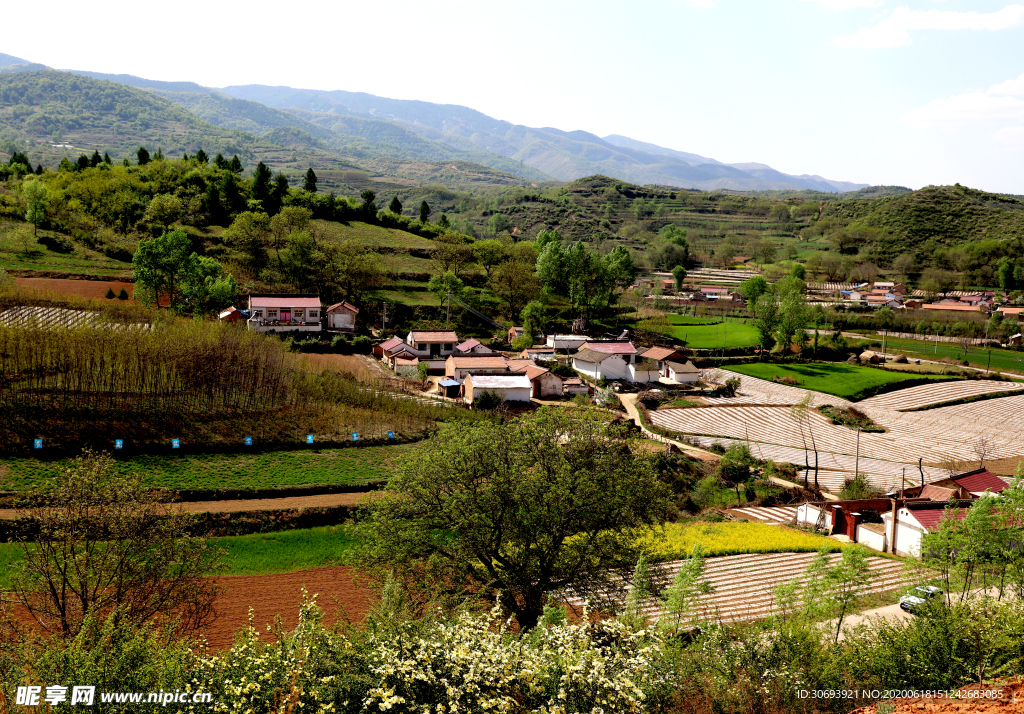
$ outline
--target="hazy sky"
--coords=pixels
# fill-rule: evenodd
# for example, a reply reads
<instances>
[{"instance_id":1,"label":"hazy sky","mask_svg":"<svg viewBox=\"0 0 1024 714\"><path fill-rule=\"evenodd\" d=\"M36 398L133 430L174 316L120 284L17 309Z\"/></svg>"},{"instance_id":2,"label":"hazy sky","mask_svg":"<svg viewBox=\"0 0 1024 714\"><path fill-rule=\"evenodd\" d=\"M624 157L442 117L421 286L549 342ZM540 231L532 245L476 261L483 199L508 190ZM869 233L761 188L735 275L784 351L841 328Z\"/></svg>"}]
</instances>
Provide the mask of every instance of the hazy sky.
<instances>
[{"instance_id":1,"label":"hazy sky","mask_svg":"<svg viewBox=\"0 0 1024 714\"><path fill-rule=\"evenodd\" d=\"M986 0L686 0L624 3L580 2L357 2L224 3L183 0L171 3L55 1L42 16L30 2L9 4L0 51L56 67L131 74L162 80L192 80L208 86L255 83L367 92L390 97L467 105L495 117L522 124L627 136L729 162L758 161L788 173L818 174L834 179L915 187L956 182L989 190L1024 194L1024 5Z\"/></svg>"}]
</instances>

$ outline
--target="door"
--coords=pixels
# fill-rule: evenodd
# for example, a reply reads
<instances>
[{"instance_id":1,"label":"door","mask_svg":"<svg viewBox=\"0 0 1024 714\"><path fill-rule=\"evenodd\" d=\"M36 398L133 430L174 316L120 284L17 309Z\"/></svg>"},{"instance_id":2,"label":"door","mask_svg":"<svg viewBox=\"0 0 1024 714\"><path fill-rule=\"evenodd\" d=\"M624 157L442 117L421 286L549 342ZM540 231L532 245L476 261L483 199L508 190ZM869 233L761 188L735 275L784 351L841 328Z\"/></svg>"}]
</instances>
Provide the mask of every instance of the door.
<instances>
[{"instance_id":1,"label":"door","mask_svg":"<svg viewBox=\"0 0 1024 714\"><path fill-rule=\"evenodd\" d=\"M281 310L280 315L280 320L283 322L291 322L291 310Z\"/></svg>"}]
</instances>

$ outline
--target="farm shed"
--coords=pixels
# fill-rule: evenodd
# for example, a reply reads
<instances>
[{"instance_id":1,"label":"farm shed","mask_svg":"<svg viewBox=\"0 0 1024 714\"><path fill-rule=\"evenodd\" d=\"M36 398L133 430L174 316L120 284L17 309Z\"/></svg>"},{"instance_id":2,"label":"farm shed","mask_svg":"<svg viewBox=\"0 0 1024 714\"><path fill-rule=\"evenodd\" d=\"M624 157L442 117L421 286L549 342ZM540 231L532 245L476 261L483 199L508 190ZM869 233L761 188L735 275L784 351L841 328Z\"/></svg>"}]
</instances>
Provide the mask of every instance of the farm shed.
<instances>
[{"instance_id":1,"label":"farm shed","mask_svg":"<svg viewBox=\"0 0 1024 714\"><path fill-rule=\"evenodd\" d=\"M532 386L532 396L540 398L549 397L560 397L563 393L563 383L562 378L545 368L532 364L515 371L526 375L530 381Z\"/></svg>"},{"instance_id":2,"label":"farm shed","mask_svg":"<svg viewBox=\"0 0 1024 714\"><path fill-rule=\"evenodd\" d=\"M555 360L555 352L553 348L541 347L531 347L523 350L520 354L520 358L535 360Z\"/></svg>"},{"instance_id":3,"label":"farm shed","mask_svg":"<svg viewBox=\"0 0 1024 714\"><path fill-rule=\"evenodd\" d=\"M660 375L656 362L652 360L640 358L635 362L628 364L629 380L637 383L654 382L659 381Z\"/></svg>"},{"instance_id":4,"label":"farm shed","mask_svg":"<svg viewBox=\"0 0 1024 714\"><path fill-rule=\"evenodd\" d=\"M440 393L445 396L450 398L457 399L460 393L462 385L459 381L452 379L447 379L439 382L438 385Z\"/></svg>"},{"instance_id":5,"label":"farm shed","mask_svg":"<svg viewBox=\"0 0 1024 714\"><path fill-rule=\"evenodd\" d=\"M499 395L503 401L524 402L529 402L531 398L532 386L529 379L525 374L505 375L476 375L470 374L463 380L462 395L466 402L472 404L476 397L485 392L492 392Z\"/></svg>"},{"instance_id":6,"label":"farm shed","mask_svg":"<svg viewBox=\"0 0 1024 714\"><path fill-rule=\"evenodd\" d=\"M249 311L248 329L263 332L283 332L288 331L321 332L321 312L322 306L318 295L306 294L272 294L254 293L249 295Z\"/></svg>"},{"instance_id":7,"label":"farm shed","mask_svg":"<svg viewBox=\"0 0 1024 714\"><path fill-rule=\"evenodd\" d=\"M680 383L694 383L698 381L699 377L699 370L693 365L692 361L681 362L669 360L665 362L665 370L663 376L670 380Z\"/></svg>"},{"instance_id":8,"label":"farm shed","mask_svg":"<svg viewBox=\"0 0 1024 714\"><path fill-rule=\"evenodd\" d=\"M511 344L514 340L524 336L524 327L520 326L513 326L508 329L507 336L508 342Z\"/></svg>"},{"instance_id":9,"label":"farm shed","mask_svg":"<svg viewBox=\"0 0 1024 714\"><path fill-rule=\"evenodd\" d=\"M641 358L655 361L658 372L663 376L668 376L665 372L665 361L685 362L686 358L682 351L678 348L674 347L653 347L640 352Z\"/></svg>"},{"instance_id":10,"label":"farm shed","mask_svg":"<svg viewBox=\"0 0 1024 714\"><path fill-rule=\"evenodd\" d=\"M467 356L450 355L445 362L445 376L450 379L461 380L469 374L503 374L509 372L509 368L504 357L491 355Z\"/></svg>"},{"instance_id":11,"label":"farm shed","mask_svg":"<svg viewBox=\"0 0 1024 714\"><path fill-rule=\"evenodd\" d=\"M585 395L589 394L590 388L583 380L577 377L571 377L573 378L568 378L563 381L563 391L565 395L571 396L580 395L580 394Z\"/></svg>"},{"instance_id":12,"label":"farm shed","mask_svg":"<svg viewBox=\"0 0 1024 714\"><path fill-rule=\"evenodd\" d=\"M244 314L234 306L231 306L218 313L218 320L230 323L236 323L240 321L244 321L246 318Z\"/></svg>"},{"instance_id":13,"label":"farm shed","mask_svg":"<svg viewBox=\"0 0 1024 714\"><path fill-rule=\"evenodd\" d=\"M327 319L327 328L335 330L354 331L356 318L359 312L358 308L346 301L337 303L328 307L326 311Z\"/></svg>"},{"instance_id":14,"label":"farm shed","mask_svg":"<svg viewBox=\"0 0 1024 714\"><path fill-rule=\"evenodd\" d=\"M963 520L968 509L975 502L969 499L949 502L907 502L900 508L881 515L887 531L892 535L890 548L898 555L920 557L923 537L936 531L948 506L953 505L951 512L956 519ZM895 512L895 531L893 531L893 516Z\"/></svg>"}]
</instances>

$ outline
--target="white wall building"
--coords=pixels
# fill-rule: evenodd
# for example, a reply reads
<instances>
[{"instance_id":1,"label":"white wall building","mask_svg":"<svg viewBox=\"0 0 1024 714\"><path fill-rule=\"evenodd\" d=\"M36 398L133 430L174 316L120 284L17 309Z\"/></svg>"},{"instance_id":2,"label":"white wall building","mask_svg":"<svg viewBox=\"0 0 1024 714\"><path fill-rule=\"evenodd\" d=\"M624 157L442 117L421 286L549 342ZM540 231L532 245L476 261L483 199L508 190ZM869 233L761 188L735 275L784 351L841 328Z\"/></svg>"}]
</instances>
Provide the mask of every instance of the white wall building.
<instances>
[{"instance_id":1,"label":"white wall building","mask_svg":"<svg viewBox=\"0 0 1024 714\"><path fill-rule=\"evenodd\" d=\"M319 296L304 294L249 294L249 318L247 325L249 330L284 332L290 331L313 332L321 332L321 311L322 307Z\"/></svg>"},{"instance_id":2,"label":"white wall building","mask_svg":"<svg viewBox=\"0 0 1024 714\"><path fill-rule=\"evenodd\" d=\"M522 402L531 402L532 385L529 379L525 374L506 375L478 375L470 374L465 377L463 384L463 397L466 402L472 404L476 397L485 392L492 392L501 396L503 401Z\"/></svg>"}]
</instances>

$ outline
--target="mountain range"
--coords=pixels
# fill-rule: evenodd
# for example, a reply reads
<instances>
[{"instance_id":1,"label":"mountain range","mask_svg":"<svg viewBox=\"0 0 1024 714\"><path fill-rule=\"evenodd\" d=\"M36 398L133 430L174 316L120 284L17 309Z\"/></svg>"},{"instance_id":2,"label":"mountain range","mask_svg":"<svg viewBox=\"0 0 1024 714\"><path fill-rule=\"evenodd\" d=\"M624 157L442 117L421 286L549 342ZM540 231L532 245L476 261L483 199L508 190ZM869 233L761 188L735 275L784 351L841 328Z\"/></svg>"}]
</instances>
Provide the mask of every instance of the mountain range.
<instances>
[{"instance_id":1,"label":"mountain range","mask_svg":"<svg viewBox=\"0 0 1024 714\"><path fill-rule=\"evenodd\" d=\"M728 164L693 153L671 149L614 134L601 137L585 131L527 127L491 117L469 107L381 97L365 93L294 88L286 86L247 85L211 88L187 81L171 82L145 79L131 75L65 70L72 74L141 89L169 100L210 125L287 149L342 157L356 164L388 158L406 161L433 162L470 162L534 181L554 180L569 181L596 173L638 184L653 184L705 190L726 189L745 191L807 189L831 193L855 191L868 185L831 180L819 176L786 174L759 163ZM0 73L44 71L45 66L0 53Z\"/></svg>"}]
</instances>

